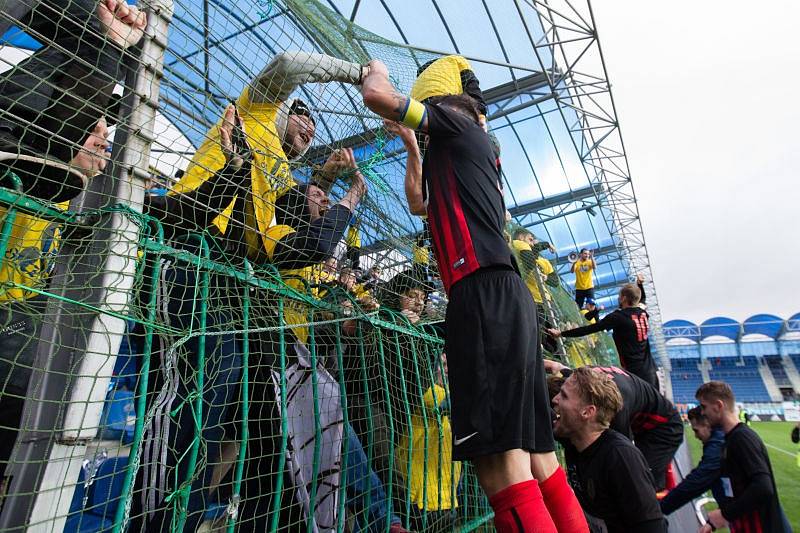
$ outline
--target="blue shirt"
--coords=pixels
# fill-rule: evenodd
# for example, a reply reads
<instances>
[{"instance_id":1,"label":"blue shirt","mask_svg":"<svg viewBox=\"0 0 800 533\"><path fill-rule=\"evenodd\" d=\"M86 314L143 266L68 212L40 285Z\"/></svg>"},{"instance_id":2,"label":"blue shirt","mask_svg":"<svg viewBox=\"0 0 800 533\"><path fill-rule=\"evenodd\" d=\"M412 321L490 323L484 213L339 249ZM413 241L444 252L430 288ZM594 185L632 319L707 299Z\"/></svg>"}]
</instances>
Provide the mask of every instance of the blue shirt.
<instances>
[{"instance_id":1,"label":"blue shirt","mask_svg":"<svg viewBox=\"0 0 800 533\"><path fill-rule=\"evenodd\" d=\"M724 494L720 478L721 456L725 441L724 432L719 429L714 429L708 441L703 444L703 454L698 466L689 473L680 484L673 489L660 503L662 511L665 515L670 514L695 498L699 497L710 488L715 499L718 503L722 501Z\"/></svg>"}]
</instances>

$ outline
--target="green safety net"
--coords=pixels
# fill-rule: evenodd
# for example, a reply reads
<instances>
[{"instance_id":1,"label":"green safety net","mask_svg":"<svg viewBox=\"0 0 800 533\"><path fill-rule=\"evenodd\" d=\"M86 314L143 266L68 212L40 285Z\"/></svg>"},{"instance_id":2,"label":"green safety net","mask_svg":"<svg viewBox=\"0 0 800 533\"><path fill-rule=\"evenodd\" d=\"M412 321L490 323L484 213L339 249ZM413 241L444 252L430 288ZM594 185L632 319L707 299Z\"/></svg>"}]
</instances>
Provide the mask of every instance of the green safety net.
<instances>
[{"instance_id":1,"label":"green safety net","mask_svg":"<svg viewBox=\"0 0 800 533\"><path fill-rule=\"evenodd\" d=\"M3 439L13 444L1 492L35 524L52 522L67 531L387 531L396 523L415 531L470 531L483 528L492 515L470 464L453 461L442 321L446 302L422 221L408 214L402 190L405 149L361 103L357 88L346 83L311 82L292 88L316 117L316 139L304 156L287 162L288 147L274 142L281 116L248 106L241 93L273 57L285 50L307 50L361 65L373 57L384 60L398 89L408 93L421 65L437 56L394 43L362 29L315 1L254 2L246 7L218 0L200 14L196 2L175 2L173 17L150 10L148 24L160 19L167 31L162 40L127 29L127 42L111 45L97 3L71 0L57 9L43 1L16 24L61 55L47 76L35 61L21 61L6 76L24 75L40 83L47 105L26 122L20 118L36 109L23 93L0 88L13 104L0 118L19 124L19 131L53 136L43 147L33 135L32 164L6 146L0 185L0 304L4 347L0 401L20 418L2 420ZM323 258L289 267L274 260L279 246L307 255L301 240L286 240L306 225L308 189L299 191L293 204L291 184L331 177L330 205L346 200L354 186L356 168L330 169L324 163L340 148L352 148L368 191L357 206L340 248ZM218 188L197 192L230 164L221 148L219 124L227 103L236 100L259 173L228 175ZM522 276L538 288L541 323L565 329L583 322L570 293L519 255ZM574 363L612 363L617 356L607 334L546 345L546 356ZM177 213L158 209L165 189L183 194L210 217L203 225L175 223ZM59 493L50 516L31 515L44 485ZM116 127L111 164L106 161L103 117ZM136 118L139 107L158 108L159 118L140 124ZM29 442L51 451L35 461L23 459ZM161 86L161 97L147 100L144 80ZM31 465L40 467L27 485L19 480ZM65 34L48 32L46 22L66 28ZM55 449L64 468L52 470ZM60 123L44 119L59 109ZM163 76L153 74L163 55ZM166 54L151 55L166 41Z\"/></svg>"}]
</instances>

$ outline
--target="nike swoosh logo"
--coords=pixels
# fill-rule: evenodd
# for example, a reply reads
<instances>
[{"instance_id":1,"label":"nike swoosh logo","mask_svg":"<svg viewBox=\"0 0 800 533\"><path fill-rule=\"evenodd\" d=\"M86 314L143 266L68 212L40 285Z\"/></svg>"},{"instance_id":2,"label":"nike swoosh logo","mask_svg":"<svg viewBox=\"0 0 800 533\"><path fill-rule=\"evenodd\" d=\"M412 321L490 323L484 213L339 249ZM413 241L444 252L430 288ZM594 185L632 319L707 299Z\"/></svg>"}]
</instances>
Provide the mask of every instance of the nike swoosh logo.
<instances>
[{"instance_id":1,"label":"nike swoosh logo","mask_svg":"<svg viewBox=\"0 0 800 533\"><path fill-rule=\"evenodd\" d=\"M472 433L472 434L460 439L456 438L454 440L454 446L457 446L465 442L478 434L477 430L476 432Z\"/></svg>"}]
</instances>

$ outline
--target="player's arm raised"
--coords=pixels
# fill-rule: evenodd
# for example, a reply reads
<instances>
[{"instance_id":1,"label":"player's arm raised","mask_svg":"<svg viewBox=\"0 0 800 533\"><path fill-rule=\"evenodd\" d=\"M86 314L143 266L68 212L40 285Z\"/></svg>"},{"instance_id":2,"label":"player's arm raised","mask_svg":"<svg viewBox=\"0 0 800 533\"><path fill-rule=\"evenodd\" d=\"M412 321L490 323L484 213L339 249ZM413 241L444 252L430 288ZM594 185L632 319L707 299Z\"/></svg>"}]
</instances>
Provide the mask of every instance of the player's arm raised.
<instances>
[{"instance_id":1,"label":"player's arm raised","mask_svg":"<svg viewBox=\"0 0 800 533\"><path fill-rule=\"evenodd\" d=\"M422 159L417 141L413 131L397 122L384 119L384 127L388 132L398 136L402 140L407 152L406 170L404 184L404 188L410 212L414 215L425 216L427 212L427 208L422 189Z\"/></svg>"},{"instance_id":2,"label":"player's arm raised","mask_svg":"<svg viewBox=\"0 0 800 533\"><path fill-rule=\"evenodd\" d=\"M365 105L372 111L382 117L390 120L399 122L412 129L425 132L427 128L427 119L425 105L405 95L400 94L389 80L388 71L385 65L380 60L371 60L366 67L367 71L362 80L361 91Z\"/></svg>"}]
</instances>

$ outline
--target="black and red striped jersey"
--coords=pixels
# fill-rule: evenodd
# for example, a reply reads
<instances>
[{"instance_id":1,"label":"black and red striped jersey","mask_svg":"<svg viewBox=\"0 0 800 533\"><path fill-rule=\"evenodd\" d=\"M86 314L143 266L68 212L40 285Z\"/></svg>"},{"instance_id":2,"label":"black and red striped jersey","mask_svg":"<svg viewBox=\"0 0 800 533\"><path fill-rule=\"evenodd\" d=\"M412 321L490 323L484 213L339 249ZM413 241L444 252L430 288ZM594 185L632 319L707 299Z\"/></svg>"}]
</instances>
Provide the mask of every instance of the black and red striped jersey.
<instances>
[{"instance_id":1,"label":"black and red striped jersey","mask_svg":"<svg viewBox=\"0 0 800 533\"><path fill-rule=\"evenodd\" d=\"M425 104L428 121L428 146L423 162L423 194L427 202L427 211L433 246L443 284L447 293L455 283L481 268L492 266L513 266L510 249L504 237L505 208L495 156L487 133L473 120L457 111L441 105Z\"/></svg>"},{"instance_id":2,"label":"black and red striped jersey","mask_svg":"<svg viewBox=\"0 0 800 533\"><path fill-rule=\"evenodd\" d=\"M596 323L562 332L563 337L578 337L605 330L612 330L612 335L620 359L620 363L624 369L648 382L657 389L659 385L656 372L656 365L651 353L648 336L649 332L649 316L646 311L638 307L628 307L614 310Z\"/></svg>"},{"instance_id":3,"label":"black and red striped jersey","mask_svg":"<svg viewBox=\"0 0 800 533\"><path fill-rule=\"evenodd\" d=\"M623 406L612 421L611 428L627 436L631 437L656 428L673 420L679 413L670 401L650 384L636 376L620 368L611 366L592 366L594 370L603 372L611 376L620 391L623 401Z\"/></svg>"}]
</instances>

